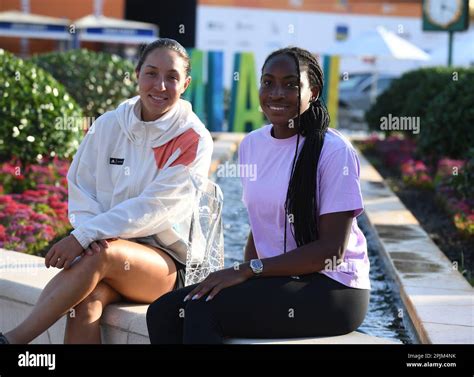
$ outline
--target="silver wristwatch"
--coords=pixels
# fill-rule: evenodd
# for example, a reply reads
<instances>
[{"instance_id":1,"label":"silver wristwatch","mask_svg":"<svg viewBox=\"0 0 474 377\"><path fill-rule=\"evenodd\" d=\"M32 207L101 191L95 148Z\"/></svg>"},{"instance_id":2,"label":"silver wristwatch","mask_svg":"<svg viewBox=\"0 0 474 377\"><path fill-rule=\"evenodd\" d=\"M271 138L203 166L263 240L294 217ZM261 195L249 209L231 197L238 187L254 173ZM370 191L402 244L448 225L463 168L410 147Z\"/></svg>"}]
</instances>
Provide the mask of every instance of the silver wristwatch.
<instances>
[{"instance_id":1,"label":"silver wristwatch","mask_svg":"<svg viewBox=\"0 0 474 377\"><path fill-rule=\"evenodd\" d=\"M261 260L259 259L253 259L251 260L250 261L250 267L255 275L260 275L263 271L263 264Z\"/></svg>"}]
</instances>

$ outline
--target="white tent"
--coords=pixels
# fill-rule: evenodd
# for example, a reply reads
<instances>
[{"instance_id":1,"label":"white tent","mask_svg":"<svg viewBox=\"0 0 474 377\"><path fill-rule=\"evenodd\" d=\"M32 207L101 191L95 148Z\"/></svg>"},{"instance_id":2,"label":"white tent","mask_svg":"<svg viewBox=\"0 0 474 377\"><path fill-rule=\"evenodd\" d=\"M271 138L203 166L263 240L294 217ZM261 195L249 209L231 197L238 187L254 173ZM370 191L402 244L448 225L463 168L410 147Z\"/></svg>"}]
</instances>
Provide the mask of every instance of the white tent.
<instances>
[{"instance_id":1,"label":"white tent","mask_svg":"<svg viewBox=\"0 0 474 377\"><path fill-rule=\"evenodd\" d=\"M41 39L64 40L70 40L71 36L68 30L69 24L68 20L21 12L19 11L6 11L4 12L0 12L0 37L33 38Z\"/></svg>"},{"instance_id":2,"label":"white tent","mask_svg":"<svg viewBox=\"0 0 474 377\"><path fill-rule=\"evenodd\" d=\"M326 54L352 57L370 57L374 58L373 73L371 91L371 102L375 101L377 90L377 81L378 77L377 60L386 59L424 61L429 61L431 56L416 46L381 26L377 26L376 29L367 31L357 36L349 38L345 41L337 42L323 52Z\"/></svg>"},{"instance_id":3,"label":"white tent","mask_svg":"<svg viewBox=\"0 0 474 377\"><path fill-rule=\"evenodd\" d=\"M76 30L77 43L84 41L88 41L110 43L116 43L139 44L152 42L158 38L158 27L154 24L111 18L103 16L89 15L77 20L72 24Z\"/></svg>"},{"instance_id":4,"label":"white tent","mask_svg":"<svg viewBox=\"0 0 474 377\"><path fill-rule=\"evenodd\" d=\"M371 30L341 42L337 42L324 52L331 55L352 56L383 58L387 58L405 60L429 60L430 56L418 47L379 25L375 30Z\"/></svg>"}]
</instances>

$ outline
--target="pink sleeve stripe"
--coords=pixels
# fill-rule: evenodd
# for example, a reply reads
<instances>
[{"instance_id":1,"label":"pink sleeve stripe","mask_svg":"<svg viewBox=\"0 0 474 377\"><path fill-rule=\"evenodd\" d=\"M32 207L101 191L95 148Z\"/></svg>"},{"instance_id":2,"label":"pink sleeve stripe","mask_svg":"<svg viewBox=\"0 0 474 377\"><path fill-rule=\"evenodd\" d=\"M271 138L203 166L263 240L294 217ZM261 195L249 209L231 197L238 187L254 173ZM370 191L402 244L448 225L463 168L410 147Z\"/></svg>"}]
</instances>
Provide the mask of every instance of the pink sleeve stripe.
<instances>
[{"instance_id":1,"label":"pink sleeve stripe","mask_svg":"<svg viewBox=\"0 0 474 377\"><path fill-rule=\"evenodd\" d=\"M162 169L166 164L166 163L173 154L179 148L181 152L177 159L170 165L170 167L178 165L182 165L187 166L195 160L199 143L200 136L192 128L165 144L157 148L153 148L155 159L158 169Z\"/></svg>"}]
</instances>

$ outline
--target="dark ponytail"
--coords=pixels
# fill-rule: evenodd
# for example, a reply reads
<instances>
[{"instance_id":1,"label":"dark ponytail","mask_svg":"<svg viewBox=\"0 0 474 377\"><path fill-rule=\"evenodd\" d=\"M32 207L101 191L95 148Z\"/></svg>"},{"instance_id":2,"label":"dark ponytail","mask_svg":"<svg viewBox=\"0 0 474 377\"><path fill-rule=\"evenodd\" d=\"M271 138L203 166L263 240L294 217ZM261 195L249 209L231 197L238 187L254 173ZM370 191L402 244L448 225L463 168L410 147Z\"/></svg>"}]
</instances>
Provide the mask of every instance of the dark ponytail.
<instances>
[{"instance_id":1,"label":"dark ponytail","mask_svg":"<svg viewBox=\"0 0 474 377\"><path fill-rule=\"evenodd\" d=\"M269 59L277 55L285 54L293 57L297 68L299 84L301 80L301 69L307 69L310 87L318 89L319 97L311 102L309 107L304 113L296 115L297 142L285 204L285 241L284 249L286 253L286 224L289 219L291 224L290 228L298 247L319 239L318 224L318 204L316 198L317 188L317 168L326 132L329 126L329 114L320 97L323 91L323 72L317 60L309 51L294 47L274 51L266 60L264 66ZM298 156L298 150L300 135L305 137L304 144ZM301 105L301 88L298 84L298 110Z\"/></svg>"}]
</instances>

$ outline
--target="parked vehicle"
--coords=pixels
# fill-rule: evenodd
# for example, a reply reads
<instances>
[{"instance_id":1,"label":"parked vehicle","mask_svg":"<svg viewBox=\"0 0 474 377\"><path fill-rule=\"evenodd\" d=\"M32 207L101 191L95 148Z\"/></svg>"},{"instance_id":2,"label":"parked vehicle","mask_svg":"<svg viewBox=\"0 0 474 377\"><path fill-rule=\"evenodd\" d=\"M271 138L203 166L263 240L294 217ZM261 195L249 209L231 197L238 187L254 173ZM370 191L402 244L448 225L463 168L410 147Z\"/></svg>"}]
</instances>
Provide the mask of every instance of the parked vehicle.
<instances>
[{"instance_id":1,"label":"parked vehicle","mask_svg":"<svg viewBox=\"0 0 474 377\"><path fill-rule=\"evenodd\" d=\"M371 93L373 74L371 73L359 73L350 75L347 80L341 79L339 87L339 102L340 106L360 110L367 110L371 104ZM391 83L397 76L386 74L379 74L376 81L376 96L379 95L389 87Z\"/></svg>"},{"instance_id":2,"label":"parked vehicle","mask_svg":"<svg viewBox=\"0 0 474 377\"><path fill-rule=\"evenodd\" d=\"M370 107L372 103L372 82L374 79L373 73L369 72L351 73L347 78L341 75L341 80L339 84L339 127L353 129L366 129L364 122L364 114ZM391 83L397 76L388 74L377 74L376 85L375 98L387 89Z\"/></svg>"}]
</instances>

